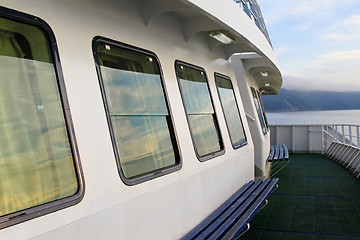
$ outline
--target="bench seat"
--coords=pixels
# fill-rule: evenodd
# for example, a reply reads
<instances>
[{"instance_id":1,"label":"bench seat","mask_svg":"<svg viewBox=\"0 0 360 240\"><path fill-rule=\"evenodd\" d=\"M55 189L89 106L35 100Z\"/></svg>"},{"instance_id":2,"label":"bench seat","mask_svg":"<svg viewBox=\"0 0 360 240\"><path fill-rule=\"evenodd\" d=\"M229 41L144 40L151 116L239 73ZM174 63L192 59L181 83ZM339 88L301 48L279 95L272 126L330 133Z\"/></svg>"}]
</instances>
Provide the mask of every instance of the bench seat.
<instances>
[{"instance_id":1,"label":"bench seat","mask_svg":"<svg viewBox=\"0 0 360 240\"><path fill-rule=\"evenodd\" d=\"M289 159L289 155L288 148L286 147L287 146L283 144L281 145L271 145L270 152L267 161L270 162L282 161L286 161Z\"/></svg>"},{"instance_id":2,"label":"bench seat","mask_svg":"<svg viewBox=\"0 0 360 240\"><path fill-rule=\"evenodd\" d=\"M263 205L269 195L276 187L278 182L278 178L270 179L251 181L246 184L242 187L223 204L190 232L182 238L183 240L204 239L234 239L242 233L246 226L250 227L249 222L255 214Z\"/></svg>"}]
</instances>

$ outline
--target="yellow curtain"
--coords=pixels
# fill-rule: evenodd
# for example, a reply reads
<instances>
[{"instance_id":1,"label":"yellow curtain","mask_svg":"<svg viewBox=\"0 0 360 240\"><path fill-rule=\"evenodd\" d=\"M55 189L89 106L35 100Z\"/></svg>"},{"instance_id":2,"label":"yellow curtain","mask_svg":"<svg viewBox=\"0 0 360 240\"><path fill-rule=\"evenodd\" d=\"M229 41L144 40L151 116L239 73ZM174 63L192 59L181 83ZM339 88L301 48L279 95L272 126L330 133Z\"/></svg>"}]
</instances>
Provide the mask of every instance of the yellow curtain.
<instances>
[{"instance_id":1,"label":"yellow curtain","mask_svg":"<svg viewBox=\"0 0 360 240\"><path fill-rule=\"evenodd\" d=\"M14 34L0 29L0 162L0 216L58 199L73 194L77 189L77 183L71 154L68 143L60 101L57 91L55 74L52 64L26 59L24 54Z\"/></svg>"}]
</instances>

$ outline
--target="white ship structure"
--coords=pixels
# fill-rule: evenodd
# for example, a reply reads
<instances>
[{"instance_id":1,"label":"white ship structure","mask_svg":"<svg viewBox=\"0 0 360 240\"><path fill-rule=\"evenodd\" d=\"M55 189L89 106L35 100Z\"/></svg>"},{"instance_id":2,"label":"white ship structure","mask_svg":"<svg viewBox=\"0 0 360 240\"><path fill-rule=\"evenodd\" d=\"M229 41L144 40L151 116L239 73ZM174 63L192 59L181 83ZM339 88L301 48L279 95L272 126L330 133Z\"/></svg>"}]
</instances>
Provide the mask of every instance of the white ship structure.
<instances>
[{"instance_id":1,"label":"white ship structure","mask_svg":"<svg viewBox=\"0 0 360 240\"><path fill-rule=\"evenodd\" d=\"M260 96L278 94L282 84L282 78L257 0L229 0L101 0L58 1L48 0L1 0L0 7L0 239L179 239L185 236L250 180L269 178L270 164L266 162L270 151L270 133Z\"/></svg>"}]
</instances>

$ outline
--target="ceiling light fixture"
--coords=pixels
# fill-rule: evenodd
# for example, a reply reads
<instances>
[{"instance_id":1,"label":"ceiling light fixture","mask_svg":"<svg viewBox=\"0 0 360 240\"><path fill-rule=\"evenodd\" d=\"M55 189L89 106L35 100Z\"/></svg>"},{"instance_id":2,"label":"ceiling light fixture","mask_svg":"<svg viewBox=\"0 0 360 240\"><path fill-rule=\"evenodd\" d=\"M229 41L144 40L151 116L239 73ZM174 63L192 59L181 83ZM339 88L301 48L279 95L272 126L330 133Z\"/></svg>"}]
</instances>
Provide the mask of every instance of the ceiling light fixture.
<instances>
[{"instance_id":1,"label":"ceiling light fixture","mask_svg":"<svg viewBox=\"0 0 360 240\"><path fill-rule=\"evenodd\" d=\"M265 85L267 87L269 87L271 85L270 82L266 82Z\"/></svg>"},{"instance_id":2,"label":"ceiling light fixture","mask_svg":"<svg viewBox=\"0 0 360 240\"><path fill-rule=\"evenodd\" d=\"M211 37L224 44L230 44L234 42L234 40L230 33L226 31L219 30L217 31L213 31L209 32L210 37Z\"/></svg>"},{"instance_id":3,"label":"ceiling light fixture","mask_svg":"<svg viewBox=\"0 0 360 240\"><path fill-rule=\"evenodd\" d=\"M268 72L267 71L263 71L259 73L264 77L268 77Z\"/></svg>"}]
</instances>

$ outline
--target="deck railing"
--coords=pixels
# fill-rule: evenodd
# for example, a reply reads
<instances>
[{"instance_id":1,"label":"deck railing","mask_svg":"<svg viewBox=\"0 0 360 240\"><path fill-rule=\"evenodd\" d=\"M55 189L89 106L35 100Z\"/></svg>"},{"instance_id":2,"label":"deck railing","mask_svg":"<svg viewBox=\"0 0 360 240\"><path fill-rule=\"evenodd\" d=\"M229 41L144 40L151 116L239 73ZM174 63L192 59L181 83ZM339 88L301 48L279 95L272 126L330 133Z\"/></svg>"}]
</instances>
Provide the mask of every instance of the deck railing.
<instances>
[{"instance_id":1,"label":"deck railing","mask_svg":"<svg viewBox=\"0 0 360 240\"><path fill-rule=\"evenodd\" d=\"M332 142L337 142L352 146L360 149L360 125L341 125L337 124L329 125L303 125L270 125L271 145L278 145L285 144L288 148L290 152L305 153L307 152L312 153L324 153L328 148Z\"/></svg>"},{"instance_id":2,"label":"deck railing","mask_svg":"<svg viewBox=\"0 0 360 240\"><path fill-rule=\"evenodd\" d=\"M327 125L329 126L323 126L322 136L323 134L323 146L322 155L337 162L337 163L341 165L357 178L360 179L360 140L359 135L360 125Z\"/></svg>"},{"instance_id":3,"label":"deck railing","mask_svg":"<svg viewBox=\"0 0 360 240\"><path fill-rule=\"evenodd\" d=\"M355 147L360 149L360 125L327 125L322 127L322 153L324 153L329 147L332 142L336 142L341 143Z\"/></svg>"},{"instance_id":4,"label":"deck railing","mask_svg":"<svg viewBox=\"0 0 360 240\"><path fill-rule=\"evenodd\" d=\"M270 38L263 18L258 2L257 4L257 0L234 0L235 2L239 4L239 5L243 10L255 24L260 30L264 35L270 44L271 46L271 43Z\"/></svg>"}]
</instances>

